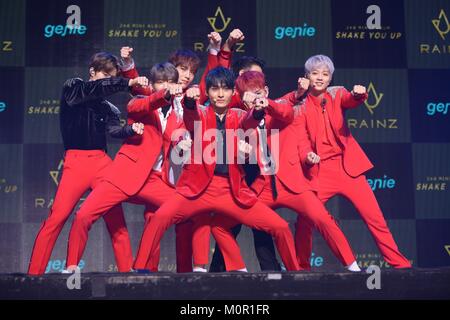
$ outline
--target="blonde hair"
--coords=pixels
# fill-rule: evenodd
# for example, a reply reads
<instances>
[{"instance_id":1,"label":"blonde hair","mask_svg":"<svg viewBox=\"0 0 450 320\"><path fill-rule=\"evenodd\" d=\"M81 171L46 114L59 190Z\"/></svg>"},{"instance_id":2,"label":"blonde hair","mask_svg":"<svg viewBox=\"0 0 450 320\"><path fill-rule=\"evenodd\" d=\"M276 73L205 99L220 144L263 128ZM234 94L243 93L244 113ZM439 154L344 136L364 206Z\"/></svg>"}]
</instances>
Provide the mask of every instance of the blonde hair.
<instances>
[{"instance_id":1,"label":"blonde hair","mask_svg":"<svg viewBox=\"0 0 450 320\"><path fill-rule=\"evenodd\" d=\"M332 76L333 74L335 69L332 61L328 56L322 55L314 55L307 59L304 66L306 74L308 74L321 66L324 66L328 69Z\"/></svg>"}]
</instances>

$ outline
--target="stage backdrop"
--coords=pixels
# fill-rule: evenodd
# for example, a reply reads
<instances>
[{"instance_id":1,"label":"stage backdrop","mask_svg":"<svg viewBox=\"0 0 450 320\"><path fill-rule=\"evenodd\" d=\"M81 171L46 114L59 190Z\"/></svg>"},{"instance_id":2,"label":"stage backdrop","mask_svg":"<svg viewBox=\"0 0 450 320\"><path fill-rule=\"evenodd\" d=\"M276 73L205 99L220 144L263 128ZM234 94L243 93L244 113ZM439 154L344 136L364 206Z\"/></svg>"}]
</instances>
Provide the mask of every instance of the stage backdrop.
<instances>
[{"instance_id":1,"label":"stage backdrop","mask_svg":"<svg viewBox=\"0 0 450 320\"><path fill-rule=\"evenodd\" d=\"M138 68L144 76L154 63L164 61L171 52L181 47L194 50L204 59L208 33L214 30L220 32L224 40L232 29L241 28L245 34L245 41L237 46L235 56L254 55L266 60L271 97L275 98L296 87L296 79L304 73L302 65L309 56L321 53L332 57L336 66L334 83L351 89L354 84L363 84L369 89L369 100L363 105L347 113L348 125L376 167L367 174L393 234L402 252L418 267L450 266L450 132L449 128L450 80L450 2L446 0L407 0L403 1L373 0L241 0L231 1L197 0L74 0L0 0L0 272L25 272L35 237L42 222L49 212L62 170L63 150L59 129L59 100L62 85L67 78L78 76L87 79L87 64L90 56L97 51L107 50L118 54L121 46L132 46ZM333 199L327 206L336 217L363 265L375 264L387 268L368 230L351 204L346 199ZM116 271L109 237L103 223L99 221L92 229L81 267L85 271ZM321 238L315 234L312 264L315 270L335 270L341 267ZM143 228L143 207L125 204L126 219L135 251ZM46 271L56 272L62 269L65 262L66 248L70 218L59 238ZM171 228L163 240L161 270L175 271L174 233ZM252 244L251 231L245 228L238 238L250 271L259 270ZM76 35L64 31L64 26L78 15L82 27ZM130 96L119 94L110 99L123 111ZM296 215L288 210L279 210L280 214L294 226ZM120 141L111 139L108 152L112 157L120 146Z\"/></svg>"}]
</instances>

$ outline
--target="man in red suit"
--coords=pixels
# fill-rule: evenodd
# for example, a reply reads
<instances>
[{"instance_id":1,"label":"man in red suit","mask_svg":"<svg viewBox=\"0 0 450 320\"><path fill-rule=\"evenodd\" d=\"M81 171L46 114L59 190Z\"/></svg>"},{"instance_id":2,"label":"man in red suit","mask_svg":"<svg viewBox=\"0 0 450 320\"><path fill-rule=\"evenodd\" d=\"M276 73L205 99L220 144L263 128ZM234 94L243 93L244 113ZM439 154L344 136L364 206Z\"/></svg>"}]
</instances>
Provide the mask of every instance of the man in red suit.
<instances>
[{"instance_id":1,"label":"man in red suit","mask_svg":"<svg viewBox=\"0 0 450 320\"><path fill-rule=\"evenodd\" d=\"M104 181L91 193L77 213L71 228L69 239L67 266L78 265L87 242L88 232L92 224L112 207L125 201L145 203L152 207L156 208L173 195L174 190L167 182L169 178L168 158L173 144L177 143L184 133L182 116L177 109L172 106L174 97L182 93L182 86L177 84L178 76L176 68L169 63L155 65L152 69L151 78L154 93L149 96L138 96L130 101L127 108L129 123L138 120L144 124L143 134L138 137L132 137L125 140L109 169ZM150 261L146 268L157 269L157 261Z\"/></svg>"},{"instance_id":2,"label":"man in red suit","mask_svg":"<svg viewBox=\"0 0 450 320\"><path fill-rule=\"evenodd\" d=\"M153 202L139 200L139 197L131 198L129 202L144 203L146 207L144 215L146 224L151 219L155 212L163 202L170 198L174 191L174 185L181 169L182 163L174 163L171 159L172 153L177 153L178 158L180 153L189 151L191 140L187 137L180 137L176 141L172 141L172 136L177 130L181 130L185 127L182 121L182 109L176 108L174 100L173 103L160 108L156 111L159 117L161 131L163 138L163 145L162 150L152 170L152 178L150 182L154 188L158 189L161 194L160 198ZM176 224L176 258L177 272L192 272L192 226L190 223ZM175 67L169 63L155 65L150 72L151 87L154 92L166 89L169 84L173 84L178 82L178 73ZM158 271L160 252L159 247L154 256L150 259L146 269L153 271Z\"/></svg>"},{"instance_id":3,"label":"man in red suit","mask_svg":"<svg viewBox=\"0 0 450 320\"><path fill-rule=\"evenodd\" d=\"M281 271L282 267L278 261L275 250L272 238L269 234L252 228L255 251L256 256L260 265L261 271ZM224 66L231 69L236 77L237 77L248 71L252 71L264 73L265 62L257 57L249 56L243 56L236 60L233 64L229 63L231 59L231 49L227 55L219 55L219 63ZM220 250L216 244L209 271L212 272L220 272L225 271L225 264ZM244 168L246 175L246 181L248 185L251 185L259 174L260 170L257 164L245 164ZM229 106L231 108L241 108L246 110L246 106L241 99L239 92L236 89ZM242 225L238 225L231 229L236 238L239 233ZM227 52L224 48L223 52Z\"/></svg>"},{"instance_id":4,"label":"man in red suit","mask_svg":"<svg viewBox=\"0 0 450 320\"><path fill-rule=\"evenodd\" d=\"M209 241L210 235L209 220L210 222L209 214L205 214L183 222L176 225L176 240L177 272L187 272L192 271L192 259L194 263L193 271L205 272L204 265L208 263L209 257ZM222 48L221 47L222 38L218 32L212 32L208 34L209 44L208 48L207 65L199 83L200 95L200 103L207 101L205 79L208 72L220 64L229 67L231 55L231 50L235 43L244 39L243 33L238 29L234 29L229 35ZM178 50L169 56L169 62L175 65L179 74L179 82L182 86L184 92L191 87L196 73L198 69L200 61L196 54L188 50ZM131 56L134 48L126 47L121 47L121 55L123 63L122 70L123 76L132 79L139 76L134 61ZM151 86L149 87L137 87L132 90L134 94L150 95L153 91ZM151 206L147 205L145 215L146 223L154 214L155 208ZM151 271L156 269L159 253L158 249L154 256L151 257L152 263ZM174 98L174 106L181 109L181 100L184 95L180 95Z\"/></svg>"},{"instance_id":5,"label":"man in red suit","mask_svg":"<svg viewBox=\"0 0 450 320\"><path fill-rule=\"evenodd\" d=\"M242 169L237 162L237 138L236 130L241 129L245 130L256 127L264 115L264 110L268 105L267 99L261 99L261 104L248 112L228 108L233 92L234 84L232 72L225 68L219 67L209 72L206 79L206 85L207 93L211 103L209 107L197 106L195 100L199 99L200 93L198 88L189 88L184 99L184 120L186 127L194 138L193 147L191 151L191 161L185 164L176 188L177 192L173 198L165 203L160 207L151 221L145 228L135 263L135 269L144 268L149 258L153 254L165 231L171 224L178 223L197 214L212 212L229 216L251 227L263 230L273 235L280 254L288 270L298 270L298 264L295 255L292 236L287 223L272 210L257 200L256 196L245 183ZM230 270L236 270L235 266L226 266Z\"/></svg>"},{"instance_id":6,"label":"man in red suit","mask_svg":"<svg viewBox=\"0 0 450 320\"><path fill-rule=\"evenodd\" d=\"M106 152L106 132L116 138L136 137L143 132L143 124L130 122L126 127L120 127L119 110L104 98L118 92L128 92L131 86L148 84L145 77L130 80L116 76L118 72L118 58L109 53L103 52L96 54L92 57L89 70L90 79L86 82L79 78L69 79L64 85L61 100L61 112L60 116L61 130L65 150L63 174L49 215L42 225L36 238L31 256L28 271L29 275L39 275L44 273L56 241L64 225L78 201L87 190L96 188L106 173L108 167L112 161ZM103 216L110 234L119 271L129 271L132 263L132 254L130 242L121 206L110 207L109 213Z\"/></svg>"},{"instance_id":7,"label":"man in red suit","mask_svg":"<svg viewBox=\"0 0 450 320\"><path fill-rule=\"evenodd\" d=\"M177 272L192 272L192 235L193 221L188 220L175 226L176 240L176 256ZM177 81L181 86L184 92L190 87L200 64L200 59L195 53L189 50L178 50L170 55L169 60L176 68L179 76ZM122 75L128 78L134 78L139 76L135 63L132 57L133 48L127 47L121 47L122 69ZM159 206L154 206L147 203L144 215L146 224L153 217L155 212ZM160 251L159 248L149 262L148 269L153 271L157 271L159 262ZM132 94L150 96L154 91L153 86L141 88L135 88ZM208 64L204 74L200 83L201 88L203 85L205 75L208 69L214 67L217 59L211 52L208 56ZM184 95L181 94L174 97L173 102L173 106L180 115L182 113L181 100ZM211 48L218 42L220 46L221 38L215 35L209 34L210 44ZM165 180L167 184L173 187L176 180L171 181ZM165 163L169 163L169 159L165 159ZM171 131L168 137L170 138Z\"/></svg>"},{"instance_id":8,"label":"man in red suit","mask_svg":"<svg viewBox=\"0 0 450 320\"><path fill-rule=\"evenodd\" d=\"M395 268L408 268L412 265L400 252L387 225L382 212L364 174L368 170L374 167L350 132L346 124L344 116L345 110L357 107L367 98L366 88L357 84L350 93L344 87L329 87L334 70L334 65L330 58L322 55L317 55L308 59L305 64L306 79L300 79L299 91L292 93L290 97L293 101L297 98L297 103L301 105L303 122L303 137L309 137L309 141L305 139L301 149L302 163L311 182L318 187L318 197L324 204L335 195L342 195L351 201L368 227L386 261ZM312 250L312 226L307 220L299 217L296 232L296 245L300 268L309 269L310 265L309 261ZM305 94L305 89L309 84L309 91Z\"/></svg>"},{"instance_id":9,"label":"man in red suit","mask_svg":"<svg viewBox=\"0 0 450 320\"><path fill-rule=\"evenodd\" d=\"M299 144L301 119L297 109L292 117L285 116L291 112L292 106L284 98L274 101L270 101L265 117L257 127L257 137L258 145L256 155L261 173L251 186L258 196L258 200L273 209L285 207L294 211L317 228L320 232L337 258L351 271L359 271L355 258L346 238L332 217L327 211L314 192L315 191L301 171ZM241 74L236 81L236 89L248 108L253 108L258 98L267 98L269 93L263 73L256 71L248 71ZM235 240L227 230L232 228L238 223L224 216L216 216L213 225L212 232L220 247L227 249L223 250L225 263L231 263L230 260L244 268L245 267L239 252L239 248Z\"/></svg>"}]
</instances>

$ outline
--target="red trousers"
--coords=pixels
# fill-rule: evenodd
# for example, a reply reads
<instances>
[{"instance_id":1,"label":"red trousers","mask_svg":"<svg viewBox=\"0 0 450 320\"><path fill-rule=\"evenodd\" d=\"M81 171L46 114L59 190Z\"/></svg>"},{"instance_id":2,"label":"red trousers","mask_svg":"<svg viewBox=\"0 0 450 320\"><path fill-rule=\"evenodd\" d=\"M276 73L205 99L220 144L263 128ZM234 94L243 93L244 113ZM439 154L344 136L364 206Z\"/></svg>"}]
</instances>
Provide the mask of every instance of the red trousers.
<instances>
[{"instance_id":1,"label":"red trousers","mask_svg":"<svg viewBox=\"0 0 450 320\"><path fill-rule=\"evenodd\" d=\"M205 265L209 263L210 240L211 230L211 221L212 217L208 214L199 215L175 225L176 239L176 255L177 273L183 273L192 272L192 264L197 265ZM145 269L157 272L160 258L160 245L158 245L155 252L148 261ZM157 209L146 205L145 218L146 226L152 217L153 218Z\"/></svg>"},{"instance_id":2,"label":"red trousers","mask_svg":"<svg viewBox=\"0 0 450 320\"><path fill-rule=\"evenodd\" d=\"M134 265L135 269L140 269L145 267L149 258L155 251L164 233L171 224L178 223L195 215L205 213L214 212L228 216L236 220L253 228L267 232L274 237L280 255L285 265L288 270L298 270L299 268L296 257L292 234L287 223L272 210L270 208L258 201L255 205L250 208L243 207L237 203L232 194L228 177L214 176L207 188L202 194L194 198L187 198L177 193L173 198L162 205L145 229L141 241L137 256ZM227 269L235 270L234 266L227 266ZM221 248L221 250L226 250L226 248Z\"/></svg>"},{"instance_id":3,"label":"red trousers","mask_svg":"<svg viewBox=\"0 0 450 320\"><path fill-rule=\"evenodd\" d=\"M332 217L317 197L313 191L305 191L299 194L293 193L289 190L276 178L277 199L274 199L271 186L269 180L258 198L261 202L273 209L284 207L293 210L312 225L317 228L335 255L345 267L349 265L356 260L351 248L346 238ZM236 242L232 236L227 230L235 226L238 223L224 216L216 216L213 222L212 232L216 240L221 248L226 247L227 249L222 251L225 263L229 262L242 268L246 267L245 266Z\"/></svg>"},{"instance_id":4,"label":"red trousers","mask_svg":"<svg viewBox=\"0 0 450 320\"><path fill-rule=\"evenodd\" d=\"M356 178L350 177L344 170L341 156L337 156L323 161L321 161L318 179L319 183L319 187L318 198L324 203L334 196L339 194L347 198L356 208L372 234L379 249L383 255L385 260L392 266L398 268L403 268L411 266L410 262L401 254L394 240L371 188L363 175ZM312 250L312 225L305 219L299 217L297 221L296 236L296 246L299 263L302 269L310 269L310 264L309 262Z\"/></svg>"},{"instance_id":5,"label":"red trousers","mask_svg":"<svg viewBox=\"0 0 450 320\"><path fill-rule=\"evenodd\" d=\"M176 257L177 273L183 273L192 272L192 258L195 247L193 247L194 240L193 235L193 229L194 221L188 220L175 225L176 241ZM159 244L155 252L150 258L145 268L157 273L160 259L160 247ZM155 212L159 207L147 203L144 215L145 221L146 226L154 216ZM209 230L202 229L198 231L198 236L202 238L209 237ZM204 235L205 231L208 233ZM203 248L201 252L203 252Z\"/></svg>"},{"instance_id":6,"label":"red trousers","mask_svg":"<svg viewBox=\"0 0 450 320\"><path fill-rule=\"evenodd\" d=\"M211 234L211 222L214 217L211 213L207 213L205 214L200 214L190 219L193 220L192 229L193 256L193 261L194 265L207 265L209 262L210 242Z\"/></svg>"},{"instance_id":7,"label":"red trousers","mask_svg":"<svg viewBox=\"0 0 450 320\"><path fill-rule=\"evenodd\" d=\"M77 213L73 222L69 237L67 265L77 265L81 259L88 239L88 233L93 223L103 215L111 208L122 202L127 201L146 204L146 214L145 212L146 225L154 219L154 212L165 202L172 198L175 193L175 189L166 184L162 179L161 174L153 171L149 176L146 182L136 195L131 198L111 183L104 181L93 191L85 201ZM177 241L177 272L188 272L192 271L192 228L191 223L186 223L180 224L176 227ZM159 263L159 242L154 254L141 269L148 269L156 271Z\"/></svg>"},{"instance_id":8,"label":"red trousers","mask_svg":"<svg viewBox=\"0 0 450 320\"><path fill-rule=\"evenodd\" d=\"M51 210L48 217L43 223L39 231L34 244L29 266L28 273L34 275L38 275L44 273L56 241L66 221L77 203L84 193L89 189L94 189L99 186L107 168L111 161L108 155L102 150L68 150L65 155L63 171ZM119 271L124 272L128 272L132 266L133 258L129 236L123 214L122 208L119 204L110 208L107 214L103 217L111 237L116 261Z\"/></svg>"}]
</instances>

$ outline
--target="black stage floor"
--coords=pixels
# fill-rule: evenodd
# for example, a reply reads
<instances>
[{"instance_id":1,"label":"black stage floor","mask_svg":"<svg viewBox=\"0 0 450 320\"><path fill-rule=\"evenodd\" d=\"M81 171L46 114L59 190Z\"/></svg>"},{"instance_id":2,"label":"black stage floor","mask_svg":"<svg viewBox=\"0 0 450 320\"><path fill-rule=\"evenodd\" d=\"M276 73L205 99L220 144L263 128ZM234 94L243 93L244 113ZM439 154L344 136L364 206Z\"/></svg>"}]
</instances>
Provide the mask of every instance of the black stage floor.
<instances>
[{"instance_id":1,"label":"black stage floor","mask_svg":"<svg viewBox=\"0 0 450 320\"><path fill-rule=\"evenodd\" d=\"M450 299L450 267L436 269L382 270L380 274L380 289L368 289L367 282L371 275L365 272L359 273L342 272L334 273L317 272L271 273L264 272L256 273L209 273L205 274L191 273L184 274L164 273L141 274L95 273L81 273L79 282L80 289L68 289L67 282L69 275L53 274L37 277L30 277L23 274L0 274L0 299L159 299L182 300L237 300L306 299ZM76 281L68 281L76 286ZM374 284L372 277L369 282Z\"/></svg>"}]
</instances>

